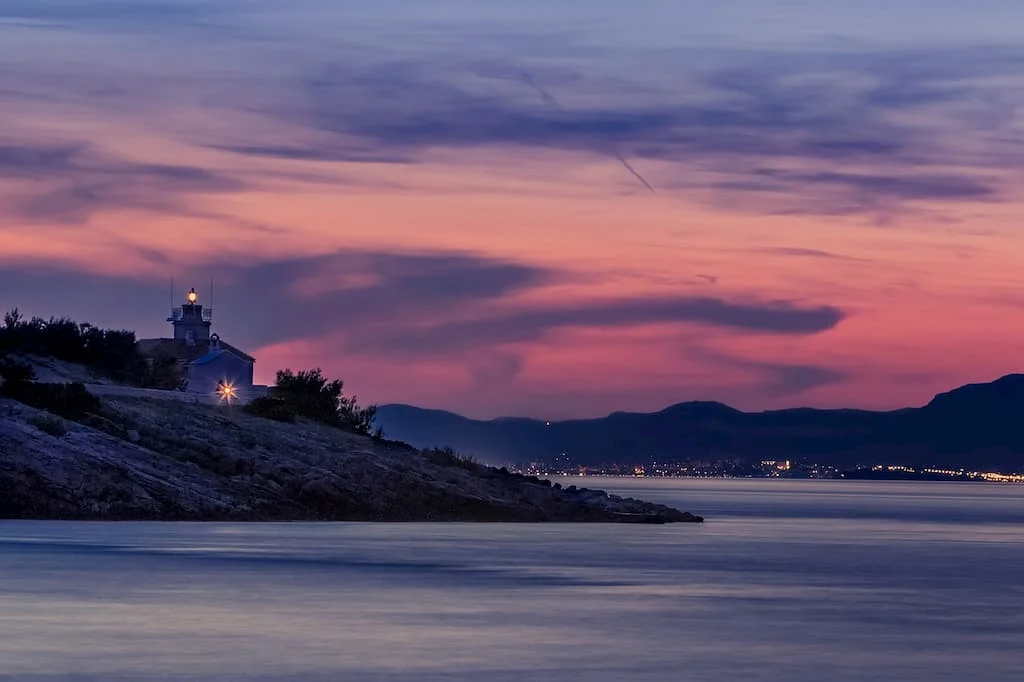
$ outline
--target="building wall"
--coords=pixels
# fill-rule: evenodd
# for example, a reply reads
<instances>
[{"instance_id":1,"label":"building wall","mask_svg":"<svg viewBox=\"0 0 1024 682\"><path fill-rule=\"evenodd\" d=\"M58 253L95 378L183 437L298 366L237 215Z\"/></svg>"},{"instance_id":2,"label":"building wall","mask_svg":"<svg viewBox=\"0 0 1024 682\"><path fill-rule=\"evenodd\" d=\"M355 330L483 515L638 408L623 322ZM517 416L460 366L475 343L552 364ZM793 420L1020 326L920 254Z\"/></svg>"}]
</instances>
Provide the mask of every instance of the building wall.
<instances>
[{"instance_id":1,"label":"building wall","mask_svg":"<svg viewBox=\"0 0 1024 682\"><path fill-rule=\"evenodd\" d=\"M253 363L227 352L207 363L203 364L193 364L188 367L188 391L198 393L212 393L216 392L219 382L226 381L243 390L253 387Z\"/></svg>"},{"instance_id":2,"label":"building wall","mask_svg":"<svg viewBox=\"0 0 1024 682\"><path fill-rule=\"evenodd\" d=\"M211 324L200 319L193 319L190 318L174 323L173 327L175 340L189 340L193 343L208 342L210 337Z\"/></svg>"},{"instance_id":3,"label":"building wall","mask_svg":"<svg viewBox=\"0 0 1024 682\"><path fill-rule=\"evenodd\" d=\"M180 340L188 340L192 343L197 343L209 340L211 329L211 322L204 319L202 304L186 304L173 310L171 318L174 330L174 338Z\"/></svg>"}]
</instances>

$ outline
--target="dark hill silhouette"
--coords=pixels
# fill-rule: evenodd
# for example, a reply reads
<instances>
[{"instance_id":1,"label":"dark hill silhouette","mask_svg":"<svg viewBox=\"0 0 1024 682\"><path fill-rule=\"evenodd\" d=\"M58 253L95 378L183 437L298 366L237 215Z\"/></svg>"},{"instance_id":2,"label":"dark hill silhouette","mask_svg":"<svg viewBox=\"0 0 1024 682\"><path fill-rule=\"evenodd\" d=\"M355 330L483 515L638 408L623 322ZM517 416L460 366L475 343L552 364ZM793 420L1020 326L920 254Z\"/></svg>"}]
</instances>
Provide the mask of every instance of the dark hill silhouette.
<instances>
[{"instance_id":1,"label":"dark hill silhouette","mask_svg":"<svg viewBox=\"0 0 1024 682\"><path fill-rule=\"evenodd\" d=\"M564 451L574 462L583 464L642 463L651 459L672 460L711 458L775 459L804 457L818 463L845 466L876 463L1011 470L1024 469L1024 374L1011 374L990 383L970 384L939 395L923 407L881 412L847 409L826 410L807 408L745 413L715 402L685 402L654 413L617 412L602 418L553 422L511 417L479 422L445 411L423 409L406 405L380 406L376 418L389 436L423 447L446 445L493 463L551 460Z\"/></svg>"}]
</instances>

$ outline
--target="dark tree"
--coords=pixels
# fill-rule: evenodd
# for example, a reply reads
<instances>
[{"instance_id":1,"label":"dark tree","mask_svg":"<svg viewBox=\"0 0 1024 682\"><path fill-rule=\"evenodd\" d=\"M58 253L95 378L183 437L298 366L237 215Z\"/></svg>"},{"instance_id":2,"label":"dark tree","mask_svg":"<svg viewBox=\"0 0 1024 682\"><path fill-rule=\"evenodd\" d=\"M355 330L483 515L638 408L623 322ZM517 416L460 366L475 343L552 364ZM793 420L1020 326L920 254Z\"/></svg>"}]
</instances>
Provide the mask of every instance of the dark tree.
<instances>
[{"instance_id":1,"label":"dark tree","mask_svg":"<svg viewBox=\"0 0 1024 682\"><path fill-rule=\"evenodd\" d=\"M335 426L340 426L340 419L338 415L343 386L342 380L329 380L323 376L321 368L310 370L303 370L296 373L290 369L278 370L276 377L276 382L271 392L273 396L281 399L294 407L297 413L310 419Z\"/></svg>"},{"instance_id":2,"label":"dark tree","mask_svg":"<svg viewBox=\"0 0 1024 682\"><path fill-rule=\"evenodd\" d=\"M144 381L144 365L137 349L135 335L133 331L102 329L87 323L78 323L67 318L51 318L47 320L37 317L26 320L16 307L5 314L0 333L0 353L13 352L52 357L62 361L79 363L119 381L140 384Z\"/></svg>"},{"instance_id":3,"label":"dark tree","mask_svg":"<svg viewBox=\"0 0 1024 682\"><path fill-rule=\"evenodd\" d=\"M278 371L275 385L271 390L272 397L291 407L297 414L319 422L365 435L384 436L380 428L373 432L373 424L376 413L376 406L360 407L355 396L350 397L343 395L343 381L339 379L328 380L323 374L321 368L296 372L286 369Z\"/></svg>"},{"instance_id":4,"label":"dark tree","mask_svg":"<svg viewBox=\"0 0 1024 682\"><path fill-rule=\"evenodd\" d=\"M12 330L20 326L23 322L23 317L18 308L15 308L5 314L4 319L4 330Z\"/></svg>"}]
</instances>

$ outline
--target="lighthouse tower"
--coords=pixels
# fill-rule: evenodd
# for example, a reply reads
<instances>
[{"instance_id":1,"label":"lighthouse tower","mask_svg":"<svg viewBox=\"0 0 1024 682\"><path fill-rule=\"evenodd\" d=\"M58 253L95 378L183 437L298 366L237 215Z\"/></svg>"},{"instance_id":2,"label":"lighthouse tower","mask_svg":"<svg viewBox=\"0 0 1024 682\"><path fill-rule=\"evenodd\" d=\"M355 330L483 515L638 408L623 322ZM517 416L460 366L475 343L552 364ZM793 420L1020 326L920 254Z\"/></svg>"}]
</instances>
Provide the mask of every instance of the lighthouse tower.
<instances>
[{"instance_id":1,"label":"lighthouse tower","mask_svg":"<svg viewBox=\"0 0 1024 682\"><path fill-rule=\"evenodd\" d=\"M193 346L199 343L209 342L212 319L212 308L206 308L198 302L198 295L195 289L191 288L186 295L186 301L182 306L172 308L171 315L166 320L172 323L174 330L174 339L185 341L186 345Z\"/></svg>"}]
</instances>

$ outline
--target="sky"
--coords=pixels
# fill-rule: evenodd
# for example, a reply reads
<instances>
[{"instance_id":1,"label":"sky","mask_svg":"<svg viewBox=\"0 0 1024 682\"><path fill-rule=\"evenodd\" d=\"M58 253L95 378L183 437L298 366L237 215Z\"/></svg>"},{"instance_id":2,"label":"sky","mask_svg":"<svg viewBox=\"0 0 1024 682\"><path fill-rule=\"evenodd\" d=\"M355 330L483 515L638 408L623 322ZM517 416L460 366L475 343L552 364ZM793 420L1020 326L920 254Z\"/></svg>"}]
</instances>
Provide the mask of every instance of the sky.
<instances>
[{"instance_id":1,"label":"sky","mask_svg":"<svg viewBox=\"0 0 1024 682\"><path fill-rule=\"evenodd\" d=\"M3 0L0 4L0 307L136 330L140 337L168 336L167 314L193 285L214 309L214 331L257 357L256 380L271 383L276 369L320 367L365 402L418 404L482 418L510 415L557 419L654 410L685 400L720 400L747 411L802 406L884 409L926 403L935 392L1024 370L1024 4L1016 0L588 0L373 0Z\"/></svg>"}]
</instances>

